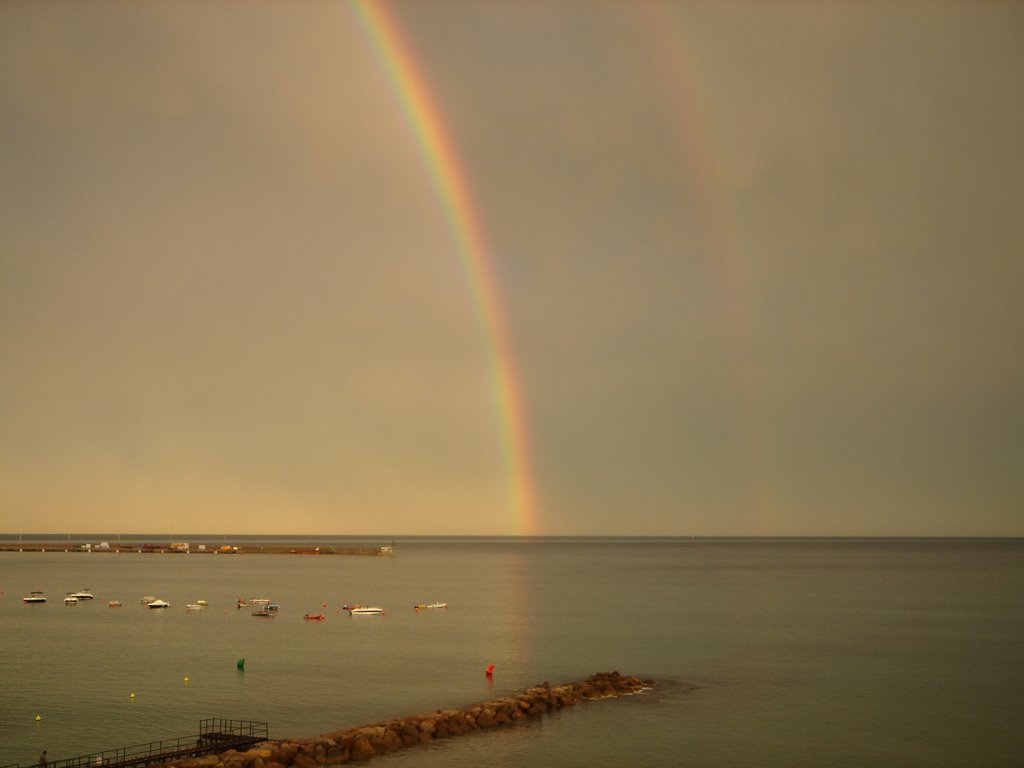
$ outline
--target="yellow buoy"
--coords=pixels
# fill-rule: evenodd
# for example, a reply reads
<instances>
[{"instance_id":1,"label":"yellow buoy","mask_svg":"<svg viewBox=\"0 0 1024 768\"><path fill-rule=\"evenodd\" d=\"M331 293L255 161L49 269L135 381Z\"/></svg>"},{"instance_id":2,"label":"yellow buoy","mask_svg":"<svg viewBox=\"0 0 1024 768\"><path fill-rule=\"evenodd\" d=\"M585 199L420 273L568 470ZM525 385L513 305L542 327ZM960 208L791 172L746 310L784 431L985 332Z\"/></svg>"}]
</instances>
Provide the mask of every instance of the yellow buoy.
<instances>
[{"instance_id":1,"label":"yellow buoy","mask_svg":"<svg viewBox=\"0 0 1024 768\"><path fill-rule=\"evenodd\" d=\"M184 683L188 683L189 681L189 679L186 675L184 678Z\"/></svg>"},{"instance_id":2,"label":"yellow buoy","mask_svg":"<svg viewBox=\"0 0 1024 768\"><path fill-rule=\"evenodd\" d=\"M38 722L42 720L42 719L41 715L37 714L35 717L35 721Z\"/></svg>"},{"instance_id":3,"label":"yellow buoy","mask_svg":"<svg viewBox=\"0 0 1024 768\"><path fill-rule=\"evenodd\" d=\"M130 698L133 699L137 696L136 695L134 692L130 692Z\"/></svg>"}]
</instances>

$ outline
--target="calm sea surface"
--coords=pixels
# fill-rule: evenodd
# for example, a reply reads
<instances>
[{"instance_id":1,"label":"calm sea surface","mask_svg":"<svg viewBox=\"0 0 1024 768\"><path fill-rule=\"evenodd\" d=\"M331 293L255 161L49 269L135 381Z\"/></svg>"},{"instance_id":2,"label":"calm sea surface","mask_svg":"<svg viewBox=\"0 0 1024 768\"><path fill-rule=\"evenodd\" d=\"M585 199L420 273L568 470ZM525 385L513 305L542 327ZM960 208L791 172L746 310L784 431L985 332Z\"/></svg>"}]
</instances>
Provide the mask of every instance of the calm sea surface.
<instances>
[{"instance_id":1,"label":"calm sea surface","mask_svg":"<svg viewBox=\"0 0 1024 768\"><path fill-rule=\"evenodd\" d=\"M471 704L547 680L554 684L612 670L658 680L650 694L581 705L523 726L453 739L379 759L373 763L411 766L903 766L1021 766L1024 758L1024 541L1005 541L423 540L398 539L394 557L257 555L0 553L0 763L31 765L45 748L51 760L196 732L199 719L214 717L267 721L273 737L305 736L393 716ZM236 597L268 597L282 604L279 616L267 619L235 608ZM340 608L347 601L381 605L384 617L351 617ZM63 595L86 587L96 600L65 608ZM167 611L149 610L139 603L144 594L171 601ZM36 588L47 591L47 605L24 605L21 597ZM415 612L414 604L447 600L449 609ZM202 598L210 604L204 611L187 611L185 605ZM303 621L306 612L327 614L323 622Z\"/></svg>"}]
</instances>

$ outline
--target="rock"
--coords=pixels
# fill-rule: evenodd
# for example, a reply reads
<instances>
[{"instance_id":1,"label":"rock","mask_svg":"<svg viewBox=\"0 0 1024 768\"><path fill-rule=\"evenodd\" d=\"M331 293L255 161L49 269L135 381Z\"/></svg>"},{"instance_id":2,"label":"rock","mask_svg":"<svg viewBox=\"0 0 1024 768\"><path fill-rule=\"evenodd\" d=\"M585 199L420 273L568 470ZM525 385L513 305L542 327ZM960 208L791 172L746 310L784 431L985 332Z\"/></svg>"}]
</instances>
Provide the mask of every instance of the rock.
<instances>
[{"instance_id":1,"label":"rock","mask_svg":"<svg viewBox=\"0 0 1024 768\"><path fill-rule=\"evenodd\" d=\"M404 745L401 738L396 731L389 728L385 730L381 740L385 751L388 752L399 749Z\"/></svg>"},{"instance_id":2,"label":"rock","mask_svg":"<svg viewBox=\"0 0 1024 768\"><path fill-rule=\"evenodd\" d=\"M496 712L490 708L483 708L476 718L476 723L481 727L493 727L496 723L495 718Z\"/></svg>"},{"instance_id":3,"label":"rock","mask_svg":"<svg viewBox=\"0 0 1024 768\"><path fill-rule=\"evenodd\" d=\"M274 752L272 756L273 761L279 763L283 766L290 766L298 753L298 747L290 743L282 743Z\"/></svg>"},{"instance_id":4,"label":"rock","mask_svg":"<svg viewBox=\"0 0 1024 768\"><path fill-rule=\"evenodd\" d=\"M331 766L347 763L350 758L350 754L349 750L339 746L335 746L328 749L326 755L325 764Z\"/></svg>"},{"instance_id":5,"label":"rock","mask_svg":"<svg viewBox=\"0 0 1024 768\"><path fill-rule=\"evenodd\" d=\"M351 750L351 757L356 760L367 759L374 756L376 753L370 743L370 739L364 734L360 734L354 739Z\"/></svg>"},{"instance_id":6,"label":"rock","mask_svg":"<svg viewBox=\"0 0 1024 768\"><path fill-rule=\"evenodd\" d=\"M420 743L419 733L414 734L403 731L400 735L402 746L407 747L415 746L416 744Z\"/></svg>"}]
</instances>

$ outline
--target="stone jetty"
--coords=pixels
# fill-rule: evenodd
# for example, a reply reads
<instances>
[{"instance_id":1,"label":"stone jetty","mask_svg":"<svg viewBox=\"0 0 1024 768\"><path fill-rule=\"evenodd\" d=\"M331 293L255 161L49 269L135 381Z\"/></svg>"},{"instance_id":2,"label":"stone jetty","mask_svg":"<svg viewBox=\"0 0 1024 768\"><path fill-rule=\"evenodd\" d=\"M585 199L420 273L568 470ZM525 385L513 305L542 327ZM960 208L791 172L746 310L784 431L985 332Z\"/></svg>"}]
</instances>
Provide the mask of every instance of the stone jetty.
<instances>
[{"instance_id":1,"label":"stone jetty","mask_svg":"<svg viewBox=\"0 0 1024 768\"><path fill-rule=\"evenodd\" d=\"M527 718L536 717L585 701L634 694L653 686L655 682L610 672L594 674L582 681L553 686L545 682L517 693L459 709L451 709L387 720L301 739L270 740L243 752L233 750L192 759L177 760L168 764L169 768L313 768L363 761L376 756L450 737L485 729L509 726Z\"/></svg>"}]
</instances>

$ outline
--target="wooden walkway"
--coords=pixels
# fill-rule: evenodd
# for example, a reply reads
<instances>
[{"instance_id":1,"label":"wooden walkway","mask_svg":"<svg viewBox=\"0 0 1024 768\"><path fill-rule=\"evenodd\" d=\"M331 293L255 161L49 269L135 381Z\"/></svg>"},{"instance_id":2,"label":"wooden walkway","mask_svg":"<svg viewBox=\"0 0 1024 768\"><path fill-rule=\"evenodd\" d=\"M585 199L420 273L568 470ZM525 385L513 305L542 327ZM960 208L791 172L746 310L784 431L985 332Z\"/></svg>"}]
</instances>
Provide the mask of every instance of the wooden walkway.
<instances>
[{"instance_id":1,"label":"wooden walkway","mask_svg":"<svg viewBox=\"0 0 1024 768\"><path fill-rule=\"evenodd\" d=\"M222 752L231 749L243 751L257 744L268 740L268 727L266 722L243 721L212 718L200 721L199 733L187 736L157 741L63 759L50 760L45 768L136 768L181 759ZM2 768L20 768L16 764ZM28 768L41 768L37 765Z\"/></svg>"}]
</instances>

